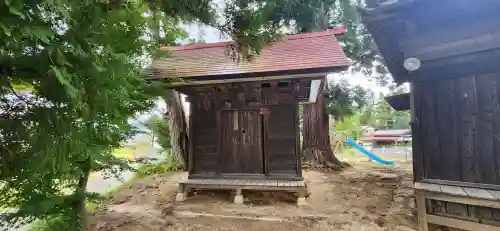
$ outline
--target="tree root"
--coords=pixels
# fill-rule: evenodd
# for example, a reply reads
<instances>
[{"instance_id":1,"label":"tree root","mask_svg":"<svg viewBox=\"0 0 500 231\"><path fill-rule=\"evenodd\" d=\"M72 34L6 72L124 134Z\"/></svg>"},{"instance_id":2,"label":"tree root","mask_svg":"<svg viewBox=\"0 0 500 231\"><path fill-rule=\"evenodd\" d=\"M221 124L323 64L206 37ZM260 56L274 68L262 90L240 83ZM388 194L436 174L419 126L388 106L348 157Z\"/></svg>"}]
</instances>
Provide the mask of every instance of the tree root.
<instances>
[{"instance_id":1,"label":"tree root","mask_svg":"<svg viewBox=\"0 0 500 231\"><path fill-rule=\"evenodd\" d=\"M344 167L341 165L337 165L330 162L324 162L324 166L331 169L335 171L341 171Z\"/></svg>"},{"instance_id":2,"label":"tree root","mask_svg":"<svg viewBox=\"0 0 500 231\"><path fill-rule=\"evenodd\" d=\"M342 164L345 168L349 168L353 166L351 164L346 162L342 162Z\"/></svg>"},{"instance_id":3,"label":"tree root","mask_svg":"<svg viewBox=\"0 0 500 231\"><path fill-rule=\"evenodd\" d=\"M338 171L342 171L342 169L346 167L350 167L350 165L339 160L332 154L330 154L329 150L322 150L318 148L311 148L303 150L305 160L304 167L309 168Z\"/></svg>"}]
</instances>

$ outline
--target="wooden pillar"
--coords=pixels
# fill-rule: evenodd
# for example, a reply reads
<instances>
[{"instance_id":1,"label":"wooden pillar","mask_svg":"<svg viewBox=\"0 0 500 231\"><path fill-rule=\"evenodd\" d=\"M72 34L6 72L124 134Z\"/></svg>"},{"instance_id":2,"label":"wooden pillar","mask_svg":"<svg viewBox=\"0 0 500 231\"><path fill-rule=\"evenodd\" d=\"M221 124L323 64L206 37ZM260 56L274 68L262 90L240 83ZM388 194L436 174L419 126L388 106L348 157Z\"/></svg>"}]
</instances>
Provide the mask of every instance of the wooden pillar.
<instances>
[{"instance_id":1,"label":"wooden pillar","mask_svg":"<svg viewBox=\"0 0 500 231\"><path fill-rule=\"evenodd\" d=\"M182 202L186 200L187 199L188 191L184 184L183 183L179 183L179 187L178 192L176 196L176 201L178 202Z\"/></svg>"},{"instance_id":2,"label":"wooden pillar","mask_svg":"<svg viewBox=\"0 0 500 231\"><path fill-rule=\"evenodd\" d=\"M194 163L195 165L194 156L194 146L193 148L194 143L193 142L194 138L193 117L193 113L195 110L196 105L194 104L197 104L198 98L196 98L190 102L190 114L188 120L188 167L188 171L189 175L193 174L194 172Z\"/></svg>"},{"instance_id":3,"label":"wooden pillar","mask_svg":"<svg viewBox=\"0 0 500 231\"><path fill-rule=\"evenodd\" d=\"M263 135L262 141L262 145L264 164L264 173L266 177L269 176L269 165L270 161L268 149L268 136L269 118L269 114L270 112L268 108L263 108L261 109L262 119L262 137Z\"/></svg>"},{"instance_id":4,"label":"wooden pillar","mask_svg":"<svg viewBox=\"0 0 500 231\"><path fill-rule=\"evenodd\" d=\"M428 231L428 224L427 220L426 207L425 198L421 192L417 191L416 192L416 204L418 216L418 225L419 231Z\"/></svg>"},{"instance_id":5,"label":"wooden pillar","mask_svg":"<svg viewBox=\"0 0 500 231\"><path fill-rule=\"evenodd\" d=\"M222 153L222 130L221 113L222 113L220 108L217 108L216 111L216 116L217 136L217 158L216 162L217 164L216 168L216 173L217 175L221 175L222 171L222 158L223 160Z\"/></svg>"},{"instance_id":6,"label":"wooden pillar","mask_svg":"<svg viewBox=\"0 0 500 231\"><path fill-rule=\"evenodd\" d=\"M298 82L293 82L293 99L295 110L294 121L295 119L295 126L296 140L295 153L297 164L297 175L302 178L302 159L300 147L300 122L299 107L298 102L300 87L300 83Z\"/></svg>"},{"instance_id":7,"label":"wooden pillar","mask_svg":"<svg viewBox=\"0 0 500 231\"><path fill-rule=\"evenodd\" d=\"M244 200L242 193L242 189L236 189L236 194L234 199L234 203L237 204L243 204Z\"/></svg>"},{"instance_id":8,"label":"wooden pillar","mask_svg":"<svg viewBox=\"0 0 500 231\"><path fill-rule=\"evenodd\" d=\"M306 194L306 190L305 186L299 189L299 196L297 200L297 205L299 206L303 206L307 205L306 198L305 200Z\"/></svg>"},{"instance_id":9,"label":"wooden pillar","mask_svg":"<svg viewBox=\"0 0 500 231\"><path fill-rule=\"evenodd\" d=\"M411 118L410 122L412 133L412 155L413 163L414 181L417 182L421 181L424 177L424 155L421 143L420 131L418 113L418 98L421 96L418 92L419 88L416 83L412 82L410 85L410 104Z\"/></svg>"}]
</instances>

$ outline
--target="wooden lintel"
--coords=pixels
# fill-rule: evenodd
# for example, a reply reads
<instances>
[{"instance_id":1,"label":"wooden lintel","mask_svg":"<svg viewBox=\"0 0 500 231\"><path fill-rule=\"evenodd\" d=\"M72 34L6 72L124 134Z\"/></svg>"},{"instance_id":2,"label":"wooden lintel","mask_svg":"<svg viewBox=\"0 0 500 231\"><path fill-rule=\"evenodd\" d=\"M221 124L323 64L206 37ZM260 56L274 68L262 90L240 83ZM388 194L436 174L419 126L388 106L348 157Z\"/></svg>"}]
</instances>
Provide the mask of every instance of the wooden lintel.
<instances>
[{"instance_id":1,"label":"wooden lintel","mask_svg":"<svg viewBox=\"0 0 500 231\"><path fill-rule=\"evenodd\" d=\"M443 180L437 179L423 179L419 182L426 183L437 184L464 187L475 188L484 189L499 190L500 192L500 185L487 184L477 183L458 181Z\"/></svg>"},{"instance_id":2,"label":"wooden lintel","mask_svg":"<svg viewBox=\"0 0 500 231\"><path fill-rule=\"evenodd\" d=\"M473 205L500 209L500 201L495 201L482 199L478 199L469 197L459 196L447 195L436 193L429 192L417 191L417 193L422 194L425 198L430 199L441 201L451 202L456 203L468 205Z\"/></svg>"},{"instance_id":3,"label":"wooden lintel","mask_svg":"<svg viewBox=\"0 0 500 231\"><path fill-rule=\"evenodd\" d=\"M408 46L404 48L405 53L405 57L416 57L422 61L431 60L448 57L471 53L500 48L500 43L497 42L500 40L500 32L496 33L482 35L444 43L421 47L412 45L408 45Z\"/></svg>"},{"instance_id":4,"label":"wooden lintel","mask_svg":"<svg viewBox=\"0 0 500 231\"><path fill-rule=\"evenodd\" d=\"M321 72L323 73L302 74L292 75L270 76L259 78L238 78L210 80L187 80L180 82L171 83L172 88L177 88L186 86L205 85L224 85L230 83L244 83L242 84L250 83L265 82L281 80L300 79L309 79L307 80L323 78L329 73L327 72Z\"/></svg>"},{"instance_id":5,"label":"wooden lintel","mask_svg":"<svg viewBox=\"0 0 500 231\"><path fill-rule=\"evenodd\" d=\"M476 231L500 231L500 227L484 224L478 223L462 220L451 218L432 215L426 215L426 219L428 223L444 226L463 230Z\"/></svg>"}]
</instances>

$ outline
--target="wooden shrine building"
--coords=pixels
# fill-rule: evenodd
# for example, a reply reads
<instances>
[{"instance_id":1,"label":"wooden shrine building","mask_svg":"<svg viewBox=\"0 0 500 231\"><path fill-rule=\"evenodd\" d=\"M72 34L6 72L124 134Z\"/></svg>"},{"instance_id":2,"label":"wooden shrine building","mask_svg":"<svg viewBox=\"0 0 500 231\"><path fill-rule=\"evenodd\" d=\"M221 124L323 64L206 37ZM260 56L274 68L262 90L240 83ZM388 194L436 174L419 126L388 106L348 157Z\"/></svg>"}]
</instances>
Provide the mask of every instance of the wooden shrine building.
<instances>
[{"instance_id":1,"label":"wooden shrine building","mask_svg":"<svg viewBox=\"0 0 500 231\"><path fill-rule=\"evenodd\" d=\"M169 57L155 60L149 74L149 79L178 78L184 80L173 84L174 89L186 95L190 104L189 129L189 156L188 160L189 180L181 185L181 191L185 192L190 188L221 188L236 189L235 202L242 202L241 190L248 189L285 190L299 191L303 197L304 182L302 176L299 142L299 120L298 107L299 103L315 103L319 88L327 73L345 70L350 64L335 36L345 33L344 28L320 32L285 36L281 40L262 50L259 56L255 56L251 61L241 60L239 62L232 59L227 52L231 42L187 45L167 48L171 52ZM178 200L185 199L182 193Z\"/></svg>"},{"instance_id":2,"label":"wooden shrine building","mask_svg":"<svg viewBox=\"0 0 500 231\"><path fill-rule=\"evenodd\" d=\"M399 83L410 82L411 90L410 95L400 95L387 99L398 110L411 109L412 116L413 154L413 165L419 224L419 231L428 230L428 224L451 227L459 229L483 231L500 230L500 50L500 1L490 0L366 0L366 5L363 11L364 22L371 33L395 81Z\"/></svg>"}]
</instances>

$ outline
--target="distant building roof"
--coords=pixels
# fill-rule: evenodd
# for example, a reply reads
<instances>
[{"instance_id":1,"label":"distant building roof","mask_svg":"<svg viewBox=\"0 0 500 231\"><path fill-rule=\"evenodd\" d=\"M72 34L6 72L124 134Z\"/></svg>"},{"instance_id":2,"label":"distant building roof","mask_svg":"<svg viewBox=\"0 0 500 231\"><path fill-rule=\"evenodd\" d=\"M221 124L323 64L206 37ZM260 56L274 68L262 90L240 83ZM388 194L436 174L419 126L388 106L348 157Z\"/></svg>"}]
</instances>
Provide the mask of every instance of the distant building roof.
<instances>
[{"instance_id":1,"label":"distant building roof","mask_svg":"<svg viewBox=\"0 0 500 231\"><path fill-rule=\"evenodd\" d=\"M379 136L381 137L375 136L368 136L370 137L365 137L361 139L364 141L398 141L402 138L399 137L387 136Z\"/></svg>"},{"instance_id":2,"label":"distant building roof","mask_svg":"<svg viewBox=\"0 0 500 231\"><path fill-rule=\"evenodd\" d=\"M392 129L388 130L380 130L368 135L368 136L362 138L362 140L367 141L411 141L411 130L409 129Z\"/></svg>"},{"instance_id":3,"label":"distant building roof","mask_svg":"<svg viewBox=\"0 0 500 231\"><path fill-rule=\"evenodd\" d=\"M281 41L275 43L268 47L263 48L259 56L254 57L250 62L246 61L234 62L227 54L227 47L233 42L224 42L205 44L196 44L164 48L171 52L169 57L157 59L153 63L147 74L149 78L183 77L238 76L251 73L263 73L270 72L308 70L321 68L330 71L340 67L345 68L352 63L345 55L340 45L335 36L340 35L346 32L345 27L319 32L291 35L284 36Z\"/></svg>"},{"instance_id":4,"label":"distant building roof","mask_svg":"<svg viewBox=\"0 0 500 231\"><path fill-rule=\"evenodd\" d=\"M370 135L373 136L393 136L391 137L398 136L402 136L407 134L411 132L410 129L390 129L388 130L380 130L376 131Z\"/></svg>"}]
</instances>

